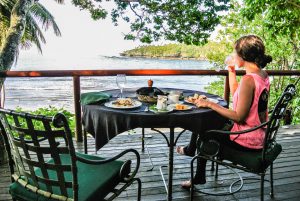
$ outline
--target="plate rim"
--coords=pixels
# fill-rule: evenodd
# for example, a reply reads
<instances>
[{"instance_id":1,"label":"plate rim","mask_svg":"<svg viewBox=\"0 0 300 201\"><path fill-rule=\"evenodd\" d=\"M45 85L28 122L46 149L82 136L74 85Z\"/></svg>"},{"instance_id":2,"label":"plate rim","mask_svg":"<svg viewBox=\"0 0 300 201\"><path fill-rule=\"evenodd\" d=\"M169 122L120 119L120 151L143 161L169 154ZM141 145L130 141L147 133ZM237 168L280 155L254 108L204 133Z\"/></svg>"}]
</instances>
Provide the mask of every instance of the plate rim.
<instances>
[{"instance_id":1,"label":"plate rim","mask_svg":"<svg viewBox=\"0 0 300 201\"><path fill-rule=\"evenodd\" d=\"M207 98L208 100L214 103L219 103L219 100L212 98Z\"/></svg>"},{"instance_id":2,"label":"plate rim","mask_svg":"<svg viewBox=\"0 0 300 201\"><path fill-rule=\"evenodd\" d=\"M212 98L207 97L207 100L212 102L215 103L219 103L219 100ZM186 103L196 105L194 103L187 100L187 98L184 98L184 102Z\"/></svg>"},{"instance_id":3,"label":"plate rim","mask_svg":"<svg viewBox=\"0 0 300 201\"><path fill-rule=\"evenodd\" d=\"M104 103L104 106L109 108L116 109L132 109L140 107L142 104L142 102L138 100L132 100L136 103L138 103L138 105L136 105L129 107L121 107L113 106L112 102L116 101L114 100Z\"/></svg>"},{"instance_id":4,"label":"plate rim","mask_svg":"<svg viewBox=\"0 0 300 201\"><path fill-rule=\"evenodd\" d=\"M168 111L162 110L153 110L153 109L149 107L149 111L153 112L154 113L169 113L175 110L173 109L175 108L171 108L171 110L167 110ZM169 109L170 109L169 104L167 108L169 107ZM156 107L156 106L155 105L155 107Z\"/></svg>"}]
</instances>

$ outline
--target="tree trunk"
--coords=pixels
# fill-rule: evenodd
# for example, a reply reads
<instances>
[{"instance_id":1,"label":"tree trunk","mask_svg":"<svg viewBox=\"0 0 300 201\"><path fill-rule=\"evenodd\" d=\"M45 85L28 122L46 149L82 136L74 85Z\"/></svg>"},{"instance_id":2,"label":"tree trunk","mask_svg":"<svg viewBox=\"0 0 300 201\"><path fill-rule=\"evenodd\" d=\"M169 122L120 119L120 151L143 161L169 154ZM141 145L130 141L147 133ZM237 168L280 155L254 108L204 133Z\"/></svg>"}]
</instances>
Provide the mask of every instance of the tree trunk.
<instances>
[{"instance_id":1,"label":"tree trunk","mask_svg":"<svg viewBox=\"0 0 300 201\"><path fill-rule=\"evenodd\" d=\"M11 13L10 23L10 27L7 31L6 37L1 45L0 50L0 70L2 71L6 70L10 70L13 64L18 53L19 46L26 24L26 16L27 14L29 9L34 2L34 0L18 0L14 6ZM5 161L6 155L2 136L0 133L0 163L6 162ZM0 87L1 89L5 79L6 78L0 78Z\"/></svg>"},{"instance_id":2,"label":"tree trunk","mask_svg":"<svg viewBox=\"0 0 300 201\"><path fill-rule=\"evenodd\" d=\"M7 31L6 37L1 45L0 50L0 70L10 70L13 64L18 53L19 46L26 24L26 16L30 7L34 2L34 0L18 0L11 11L10 26ZM0 82L0 86L1 88L3 82L4 81Z\"/></svg>"}]
</instances>

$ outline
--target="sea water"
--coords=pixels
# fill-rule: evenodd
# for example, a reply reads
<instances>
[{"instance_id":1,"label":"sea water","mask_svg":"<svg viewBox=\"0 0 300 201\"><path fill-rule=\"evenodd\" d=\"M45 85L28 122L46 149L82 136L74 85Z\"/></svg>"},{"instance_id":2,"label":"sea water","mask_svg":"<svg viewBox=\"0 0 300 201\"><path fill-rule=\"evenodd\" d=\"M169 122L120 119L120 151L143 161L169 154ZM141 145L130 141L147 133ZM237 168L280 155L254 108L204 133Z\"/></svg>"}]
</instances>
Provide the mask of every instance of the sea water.
<instances>
[{"instance_id":1,"label":"sea water","mask_svg":"<svg viewBox=\"0 0 300 201\"><path fill-rule=\"evenodd\" d=\"M76 58L64 58L22 57L19 59L17 65L11 69L14 70L82 70L121 69L208 69L212 68L212 64L206 61L188 60L170 60L160 59L138 58L111 56L92 56L94 57ZM40 78L7 78L5 83L6 95L5 107L13 109L19 106L26 109L35 109L41 107L50 106L63 107L69 110L73 111L73 82L71 77L55 77L47 78L44 77ZM154 82L153 86L158 87L172 87L184 89L191 89L204 91L204 87L208 85L209 83L218 79L216 76L127 76L127 82L124 91L128 88L147 87L147 80L151 78ZM81 77L81 92L99 91L109 89L114 89L118 88L116 82L116 77L112 76L98 76L94 77Z\"/></svg>"}]
</instances>

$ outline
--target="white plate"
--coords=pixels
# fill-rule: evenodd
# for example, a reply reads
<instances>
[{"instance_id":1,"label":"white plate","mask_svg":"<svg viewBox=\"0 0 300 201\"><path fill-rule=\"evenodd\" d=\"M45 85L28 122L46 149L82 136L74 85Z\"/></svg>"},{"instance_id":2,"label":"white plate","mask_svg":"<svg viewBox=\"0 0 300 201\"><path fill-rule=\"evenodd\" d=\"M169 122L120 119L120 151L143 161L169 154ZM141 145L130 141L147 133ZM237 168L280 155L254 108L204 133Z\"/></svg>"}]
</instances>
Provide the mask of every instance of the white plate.
<instances>
[{"instance_id":1,"label":"white plate","mask_svg":"<svg viewBox=\"0 0 300 201\"><path fill-rule=\"evenodd\" d=\"M141 106L143 104L139 101L135 100L133 100L133 104L129 106L116 105L112 103L116 101L113 101L107 102L103 105L110 108L119 109L131 109L136 108Z\"/></svg>"},{"instance_id":2,"label":"white plate","mask_svg":"<svg viewBox=\"0 0 300 201\"><path fill-rule=\"evenodd\" d=\"M182 105L186 106L186 109L177 110L176 108L176 104L172 104L168 106L171 107L175 110L179 111L183 111L190 110L194 107L190 105L182 104Z\"/></svg>"},{"instance_id":3,"label":"white plate","mask_svg":"<svg viewBox=\"0 0 300 201\"><path fill-rule=\"evenodd\" d=\"M158 110L155 105L154 107L151 106L149 107L149 111L156 113L168 113L173 111L175 109L172 107L169 106L171 105L167 106L166 110Z\"/></svg>"},{"instance_id":4,"label":"white plate","mask_svg":"<svg viewBox=\"0 0 300 201\"><path fill-rule=\"evenodd\" d=\"M219 101L219 100L211 98L209 98L205 99L214 103L218 103ZM184 102L191 104L195 104L192 102L191 102L186 98L185 97Z\"/></svg>"},{"instance_id":5,"label":"white plate","mask_svg":"<svg viewBox=\"0 0 300 201\"><path fill-rule=\"evenodd\" d=\"M211 98L208 98L206 99L214 103L218 103L219 101L219 100Z\"/></svg>"}]
</instances>

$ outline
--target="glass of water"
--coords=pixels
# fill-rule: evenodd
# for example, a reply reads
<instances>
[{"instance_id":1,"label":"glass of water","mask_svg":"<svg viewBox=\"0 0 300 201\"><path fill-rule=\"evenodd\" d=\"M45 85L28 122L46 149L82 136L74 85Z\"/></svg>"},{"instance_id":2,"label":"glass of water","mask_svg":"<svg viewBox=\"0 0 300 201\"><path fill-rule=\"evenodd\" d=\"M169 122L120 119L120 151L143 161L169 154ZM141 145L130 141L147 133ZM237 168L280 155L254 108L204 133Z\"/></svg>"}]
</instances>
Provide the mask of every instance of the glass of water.
<instances>
[{"instance_id":1,"label":"glass of water","mask_svg":"<svg viewBox=\"0 0 300 201\"><path fill-rule=\"evenodd\" d=\"M126 75L124 74L117 74L116 79L116 83L118 87L120 90L120 98L123 98L123 90L125 87L127 81L126 80Z\"/></svg>"}]
</instances>

